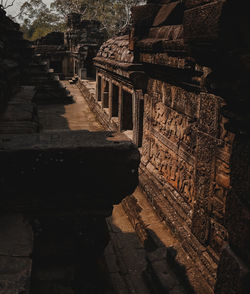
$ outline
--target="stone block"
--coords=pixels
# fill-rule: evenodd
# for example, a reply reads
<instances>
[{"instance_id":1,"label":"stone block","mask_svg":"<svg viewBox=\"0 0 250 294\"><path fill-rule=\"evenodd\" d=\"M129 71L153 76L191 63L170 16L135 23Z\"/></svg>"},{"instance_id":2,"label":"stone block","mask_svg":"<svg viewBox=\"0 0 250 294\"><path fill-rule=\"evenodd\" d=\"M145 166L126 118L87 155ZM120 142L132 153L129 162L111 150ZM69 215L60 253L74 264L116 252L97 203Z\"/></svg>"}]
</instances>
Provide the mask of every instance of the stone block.
<instances>
[{"instance_id":1,"label":"stone block","mask_svg":"<svg viewBox=\"0 0 250 294\"><path fill-rule=\"evenodd\" d=\"M31 269L31 259L27 257L25 258L5 256L0 256L0 293L3 294L26 293L24 294L29 293L29 288Z\"/></svg>"},{"instance_id":2,"label":"stone block","mask_svg":"<svg viewBox=\"0 0 250 294\"><path fill-rule=\"evenodd\" d=\"M189 9L194 7L202 5L207 4L214 1L215 0L210 1L212 0L185 0L184 3L185 7Z\"/></svg>"},{"instance_id":3,"label":"stone block","mask_svg":"<svg viewBox=\"0 0 250 294\"><path fill-rule=\"evenodd\" d=\"M222 253L218 269L217 282L216 281L215 292L217 294L245 294L249 293L250 285L250 274L249 270L238 257L234 253L229 246L225 246L225 247Z\"/></svg>"},{"instance_id":4,"label":"stone block","mask_svg":"<svg viewBox=\"0 0 250 294\"><path fill-rule=\"evenodd\" d=\"M182 24L183 12L183 8L180 2L179 1L175 1L165 5L162 5L153 22L152 26L156 27L162 25Z\"/></svg>"},{"instance_id":5,"label":"stone block","mask_svg":"<svg viewBox=\"0 0 250 294\"><path fill-rule=\"evenodd\" d=\"M22 215L18 214L8 214L4 213L6 214L1 214L0 219L0 241L1 239L0 248L0 255L21 257L26 256L28 257L32 252L33 242L33 234L31 226L24 219Z\"/></svg>"},{"instance_id":6,"label":"stone block","mask_svg":"<svg viewBox=\"0 0 250 294\"><path fill-rule=\"evenodd\" d=\"M0 150L1 167L0 174L1 184L1 191L5 196L1 199L1 203L9 204L14 203L14 199L21 204L23 202L28 203L31 199L43 206L50 203L55 205L60 198L60 205L71 205L73 198L77 201L83 201L85 207L96 209L105 207L111 209L113 204L119 203L124 196L132 193L138 182L137 170L139 162L139 153L136 148L131 142L127 141L120 142L113 137L111 133L105 132L97 132L93 133L86 131L79 131L71 132L66 131L58 133L46 133L34 135L1 136ZM123 141L126 137L120 137Z\"/></svg>"}]
</instances>

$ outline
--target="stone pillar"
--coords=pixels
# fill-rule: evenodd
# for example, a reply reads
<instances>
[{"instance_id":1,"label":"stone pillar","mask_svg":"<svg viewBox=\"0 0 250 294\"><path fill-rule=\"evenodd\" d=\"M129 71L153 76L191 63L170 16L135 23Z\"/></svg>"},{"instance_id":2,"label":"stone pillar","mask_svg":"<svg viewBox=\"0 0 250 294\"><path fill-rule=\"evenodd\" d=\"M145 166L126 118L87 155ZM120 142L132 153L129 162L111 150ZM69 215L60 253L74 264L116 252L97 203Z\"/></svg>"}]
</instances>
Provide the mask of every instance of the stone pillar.
<instances>
[{"instance_id":1,"label":"stone pillar","mask_svg":"<svg viewBox=\"0 0 250 294\"><path fill-rule=\"evenodd\" d=\"M98 102L99 99L98 98L100 94L99 92L100 84L99 86L100 80L99 79L98 70L96 70L96 93L95 97Z\"/></svg>"},{"instance_id":2,"label":"stone pillar","mask_svg":"<svg viewBox=\"0 0 250 294\"><path fill-rule=\"evenodd\" d=\"M109 92L109 82L107 80L103 79L102 82L103 80L102 85L102 107L104 108L108 108Z\"/></svg>"},{"instance_id":3,"label":"stone pillar","mask_svg":"<svg viewBox=\"0 0 250 294\"><path fill-rule=\"evenodd\" d=\"M68 58L66 55L63 59L62 64L62 71L65 77L67 77L69 75L68 70Z\"/></svg>"},{"instance_id":4,"label":"stone pillar","mask_svg":"<svg viewBox=\"0 0 250 294\"><path fill-rule=\"evenodd\" d=\"M133 141L136 146L139 147L142 145L143 129L143 121L144 105L143 94L141 90L137 90L133 95Z\"/></svg>"},{"instance_id":5,"label":"stone pillar","mask_svg":"<svg viewBox=\"0 0 250 294\"><path fill-rule=\"evenodd\" d=\"M79 72L80 79L86 79L87 77L87 72L86 68L81 68L80 67Z\"/></svg>"},{"instance_id":6,"label":"stone pillar","mask_svg":"<svg viewBox=\"0 0 250 294\"><path fill-rule=\"evenodd\" d=\"M109 115L110 119L112 117L112 113L113 103L112 104L113 96L113 86L112 81L109 81L109 94L108 103L109 111Z\"/></svg>"},{"instance_id":7,"label":"stone pillar","mask_svg":"<svg viewBox=\"0 0 250 294\"><path fill-rule=\"evenodd\" d=\"M123 116L122 118L123 114L123 93L122 88L123 87L119 86L119 108L118 112L119 124L119 131L121 132L123 128Z\"/></svg>"}]
</instances>

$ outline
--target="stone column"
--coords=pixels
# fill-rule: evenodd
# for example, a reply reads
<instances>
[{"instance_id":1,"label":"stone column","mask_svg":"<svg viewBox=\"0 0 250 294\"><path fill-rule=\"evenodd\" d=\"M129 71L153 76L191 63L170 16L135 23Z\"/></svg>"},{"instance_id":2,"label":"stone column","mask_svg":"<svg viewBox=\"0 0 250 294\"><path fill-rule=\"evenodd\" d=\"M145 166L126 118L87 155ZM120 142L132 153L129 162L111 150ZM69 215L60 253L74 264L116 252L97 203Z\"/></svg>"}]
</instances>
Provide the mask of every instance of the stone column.
<instances>
[{"instance_id":1,"label":"stone column","mask_svg":"<svg viewBox=\"0 0 250 294\"><path fill-rule=\"evenodd\" d=\"M141 90L137 90L133 95L133 141L136 146L139 147L142 145L143 129L143 119L144 105L143 94Z\"/></svg>"},{"instance_id":2,"label":"stone column","mask_svg":"<svg viewBox=\"0 0 250 294\"><path fill-rule=\"evenodd\" d=\"M110 119L112 116L112 114L113 110L112 112L113 104L112 102L113 98L113 86L112 81L109 81L109 94L108 103L109 111L109 115Z\"/></svg>"},{"instance_id":3,"label":"stone column","mask_svg":"<svg viewBox=\"0 0 250 294\"><path fill-rule=\"evenodd\" d=\"M104 108L108 108L109 92L109 82L107 80L103 79L102 88L102 107Z\"/></svg>"},{"instance_id":4,"label":"stone column","mask_svg":"<svg viewBox=\"0 0 250 294\"><path fill-rule=\"evenodd\" d=\"M119 131L121 132L123 128L123 116L122 118L123 114L123 93L122 88L123 87L119 86L119 108L118 112L119 124Z\"/></svg>"}]
</instances>

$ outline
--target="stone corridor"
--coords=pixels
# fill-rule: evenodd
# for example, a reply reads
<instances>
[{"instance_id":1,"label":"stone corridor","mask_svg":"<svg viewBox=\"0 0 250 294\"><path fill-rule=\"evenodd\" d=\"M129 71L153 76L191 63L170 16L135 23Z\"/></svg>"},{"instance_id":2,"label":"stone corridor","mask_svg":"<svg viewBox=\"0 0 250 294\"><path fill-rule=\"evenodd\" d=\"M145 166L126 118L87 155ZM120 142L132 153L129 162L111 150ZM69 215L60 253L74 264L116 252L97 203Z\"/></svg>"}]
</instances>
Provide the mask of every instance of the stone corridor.
<instances>
[{"instance_id":1,"label":"stone corridor","mask_svg":"<svg viewBox=\"0 0 250 294\"><path fill-rule=\"evenodd\" d=\"M46 105L38 105L38 114L42 129L42 131L71 130L87 130L91 132L98 131L103 131L104 129L90 110L88 105L82 95L79 89L76 85L68 83L70 81L60 81L63 87L64 87L70 92L73 97L74 103L65 105L60 104Z\"/></svg>"},{"instance_id":2,"label":"stone corridor","mask_svg":"<svg viewBox=\"0 0 250 294\"><path fill-rule=\"evenodd\" d=\"M0 6L0 294L248 294L250 287L250 201L250 118L249 114L250 48L250 22L246 0L147 0L145 4L132 7L130 25L116 36L107 39L99 21L85 20L77 12L67 15L66 32L53 32L31 43L24 39L19 25L6 16L6 12Z\"/></svg>"}]
</instances>

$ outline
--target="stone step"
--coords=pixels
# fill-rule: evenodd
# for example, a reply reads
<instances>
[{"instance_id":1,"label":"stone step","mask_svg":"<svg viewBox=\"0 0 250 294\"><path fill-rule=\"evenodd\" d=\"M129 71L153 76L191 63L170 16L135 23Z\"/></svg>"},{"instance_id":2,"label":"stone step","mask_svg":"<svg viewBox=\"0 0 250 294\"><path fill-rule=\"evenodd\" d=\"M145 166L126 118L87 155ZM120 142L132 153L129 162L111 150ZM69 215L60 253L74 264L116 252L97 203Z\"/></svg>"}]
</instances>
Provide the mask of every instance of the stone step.
<instances>
[{"instance_id":1,"label":"stone step","mask_svg":"<svg viewBox=\"0 0 250 294\"><path fill-rule=\"evenodd\" d=\"M35 87L29 86L22 86L13 98L9 101L7 106L4 112L1 116L0 121L0 134L23 134L34 133L38 132L39 127L38 124L38 115L36 105L32 102L35 92Z\"/></svg>"},{"instance_id":2,"label":"stone step","mask_svg":"<svg viewBox=\"0 0 250 294\"><path fill-rule=\"evenodd\" d=\"M20 293L29 294L29 289L30 279L32 263L31 256L33 244L33 234L31 226L28 222L22 215L18 214L5 213L1 212L0 219L0 292L1 294L14 293Z\"/></svg>"},{"instance_id":3,"label":"stone step","mask_svg":"<svg viewBox=\"0 0 250 294\"><path fill-rule=\"evenodd\" d=\"M146 254L127 217L120 204L114 207L112 217L107 219L111 241L105 250L105 258L111 282L115 293L120 294L149 294L150 292L147 287L143 278L143 274L147 267Z\"/></svg>"},{"instance_id":4,"label":"stone step","mask_svg":"<svg viewBox=\"0 0 250 294\"><path fill-rule=\"evenodd\" d=\"M121 204L124 211L134 231L145 251L145 256L147 267L143 273L144 279L151 292L149 293L169 293L173 294L178 293L182 294L191 292L188 286L186 288L185 282L175 269L176 263L174 246L176 246L173 238L170 233L165 230L164 226L160 220L156 215L142 193L138 188L134 194L125 198ZM168 243L163 242L167 235Z\"/></svg>"},{"instance_id":5,"label":"stone step","mask_svg":"<svg viewBox=\"0 0 250 294\"><path fill-rule=\"evenodd\" d=\"M4 122L0 122L0 134L26 134L37 133L39 129L39 126L37 122L31 121L21 121L23 122L17 121L8 121Z\"/></svg>"},{"instance_id":6,"label":"stone step","mask_svg":"<svg viewBox=\"0 0 250 294\"><path fill-rule=\"evenodd\" d=\"M163 293L178 294L190 293L185 290L182 284L168 263L168 259L171 259L171 255L166 247L156 245L149 250L148 245L146 250L142 242L142 236L138 236L134 229L135 223L131 224L128 217L125 212L122 204L121 204L114 207L112 217L108 218L107 222L109 229L110 238L111 240L105 251L105 258L111 282L113 286L115 293L122 294L130 294L134 293L139 294L145 294L150 293L159 294ZM135 222L138 228L140 221Z\"/></svg>"}]
</instances>

